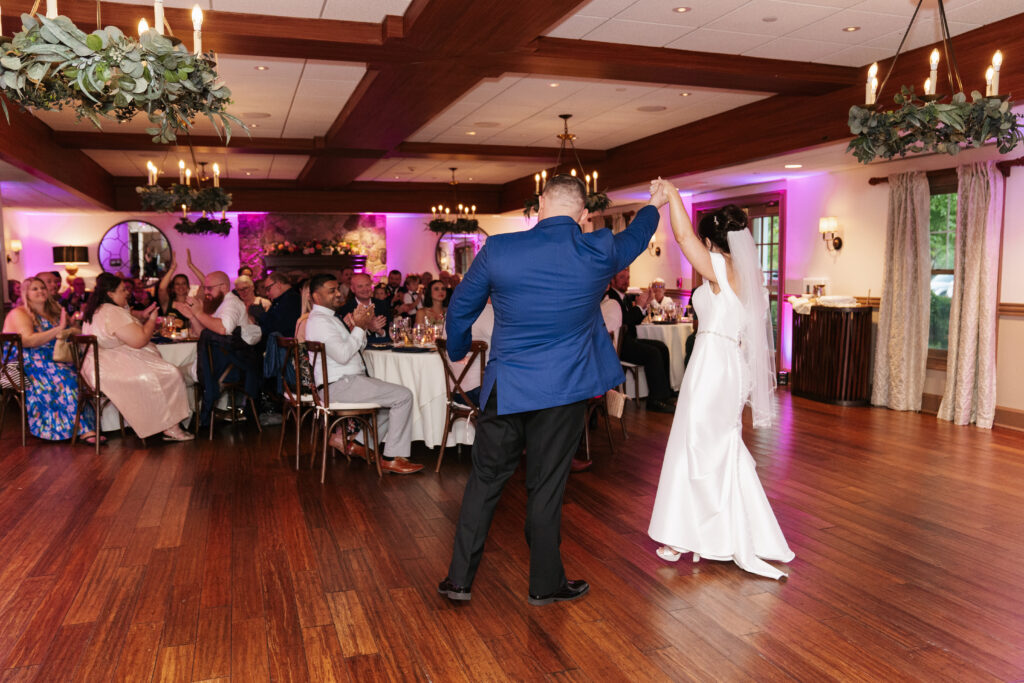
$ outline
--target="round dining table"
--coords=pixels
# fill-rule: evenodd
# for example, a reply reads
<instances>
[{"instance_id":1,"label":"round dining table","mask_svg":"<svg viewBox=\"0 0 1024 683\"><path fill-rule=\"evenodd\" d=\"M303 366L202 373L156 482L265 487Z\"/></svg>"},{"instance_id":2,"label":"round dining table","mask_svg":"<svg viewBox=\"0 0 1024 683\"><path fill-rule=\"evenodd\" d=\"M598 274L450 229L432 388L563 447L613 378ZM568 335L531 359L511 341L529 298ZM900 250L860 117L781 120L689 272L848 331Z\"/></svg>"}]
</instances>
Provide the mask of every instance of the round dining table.
<instances>
[{"instance_id":1,"label":"round dining table","mask_svg":"<svg viewBox=\"0 0 1024 683\"><path fill-rule=\"evenodd\" d=\"M670 384L674 390L679 390L683 378L686 340L692 332L692 324L688 322L666 324L662 323L650 323L637 326L637 338L661 341L668 347L670 358Z\"/></svg>"},{"instance_id":2,"label":"round dining table","mask_svg":"<svg viewBox=\"0 0 1024 683\"><path fill-rule=\"evenodd\" d=\"M362 353L369 375L380 380L404 386L413 393L412 427L412 441L422 440L429 449L440 446L443 436L447 398L443 363L436 349L416 349L408 351L387 349L365 349ZM461 419L456 421L448 438L447 445L473 444L476 429L465 420ZM480 373L471 369L463 383L463 388L467 390L479 386ZM462 372L456 363L455 373Z\"/></svg>"}]
</instances>

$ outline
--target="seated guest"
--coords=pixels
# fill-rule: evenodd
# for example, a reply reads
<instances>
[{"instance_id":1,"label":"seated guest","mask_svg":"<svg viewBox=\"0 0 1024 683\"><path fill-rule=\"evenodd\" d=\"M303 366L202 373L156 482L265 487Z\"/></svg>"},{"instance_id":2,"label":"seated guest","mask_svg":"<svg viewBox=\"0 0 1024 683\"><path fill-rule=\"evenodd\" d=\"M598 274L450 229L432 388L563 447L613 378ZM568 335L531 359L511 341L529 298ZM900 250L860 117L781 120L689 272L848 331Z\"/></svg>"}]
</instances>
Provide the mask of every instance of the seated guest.
<instances>
[{"instance_id":1,"label":"seated guest","mask_svg":"<svg viewBox=\"0 0 1024 683\"><path fill-rule=\"evenodd\" d=\"M623 324L622 339L620 343L620 356L622 360L643 366L648 387L647 408L655 412L674 413L675 409L671 403L672 393L669 375L670 362L668 349L664 344L655 340L638 339L636 328L644 319L650 299L650 291L644 291L637 297L626 294L629 284L629 268L619 272L612 280L607 297L617 302L621 308Z\"/></svg>"},{"instance_id":2,"label":"seated guest","mask_svg":"<svg viewBox=\"0 0 1024 683\"><path fill-rule=\"evenodd\" d=\"M265 312L270 307L270 302L263 298L256 296L256 287L251 277L244 275L240 275L235 281L234 293L243 301L251 318L255 321L254 309L260 309Z\"/></svg>"},{"instance_id":3,"label":"seated guest","mask_svg":"<svg viewBox=\"0 0 1024 683\"><path fill-rule=\"evenodd\" d=\"M249 309L262 331L264 339L274 332L278 332L283 338L292 336L299 318L302 314L302 298L299 290L292 287L289 281L282 273L272 273L266 277L266 290L271 299L269 307L264 311L262 306Z\"/></svg>"},{"instance_id":4,"label":"seated guest","mask_svg":"<svg viewBox=\"0 0 1024 683\"><path fill-rule=\"evenodd\" d=\"M406 279L404 287L398 292L402 295L399 302L395 308L395 314L407 317L414 317L417 311L422 305L422 295L420 291L420 279L418 275L410 274Z\"/></svg>"},{"instance_id":5,"label":"seated guest","mask_svg":"<svg viewBox=\"0 0 1024 683\"><path fill-rule=\"evenodd\" d=\"M445 301L448 295L448 291L441 279L430 282L425 294L422 308L416 313L416 318L415 322L417 325L422 324L435 325L444 323L446 309L445 306Z\"/></svg>"},{"instance_id":6,"label":"seated guest","mask_svg":"<svg viewBox=\"0 0 1024 683\"><path fill-rule=\"evenodd\" d=\"M390 307L386 301L375 300L372 296L372 280L368 274L359 273L352 276L350 283L352 296L338 308L336 315L341 319L346 319L350 313L360 307L367 308L373 313L371 323L366 330L369 343L389 341L389 328L391 316ZM352 330L352 325L347 319L346 322Z\"/></svg>"},{"instance_id":7,"label":"seated guest","mask_svg":"<svg viewBox=\"0 0 1024 683\"><path fill-rule=\"evenodd\" d=\"M666 317L673 317L677 309L676 302L672 299L665 296L665 281L661 278L657 278L650 284L650 290L653 296L648 305L649 309L652 314L660 314Z\"/></svg>"},{"instance_id":8,"label":"seated guest","mask_svg":"<svg viewBox=\"0 0 1024 683\"><path fill-rule=\"evenodd\" d=\"M176 266L176 258L172 255L171 264L157 286L157 299L161 315L176 319L178 327L187 327L189 320L173 306L176 301L186 302L191 288L188 276L184 274L175 274Z\"/></svg>"},{"instance_id":9,"label":"seated guest","mask_svg":"<svg viewBox=\"0 0 1024 683\"><path fill-rule=\"evenodd\" d=\"M375 285L373 289L373 300L388 302L390 298L387 284L380 282Z\"/></svg>"},{"instance_id":10,"label":"seated guest","mask_svg":"<svg viewBox=\"0 0 1024 683\"><path fill-rule=\"evenodd\" d=\"M22 286L20 281L16 280L8 280L8 299L11 306L15 307L23 305L22 294Z\"/></svg>"},{"instance_id":11,"label":"seated guest","mask_svg":"<svg viewBox=\"0 0 1024 683\"><path fill-rule=\"evenodd\" d=\"M3 332L20 334L24 350L24 363L27 382L26 393L27 402L26 411L29 430L36 437L48 440L71 439L77 402L78 385L75 371L70 364L54 362L53 354L57 339L67 328L67 315L48 294L48 288L42 279L33 277L25 280L22 286L24 303L10 312L4 322ZM78 436L88 443L95 443L94 419L91 411L85 411L81 417Z\"/></svg>"},{"instance_id":12,"label":"seated guest","mask_svg":"<svg viewBox=\"0 0 1024 683\"><path fill-rule=\"evenodd\" d=\"M401 288L402 284L402 272L396 269L394 269L389 272L385 287L389 298L393 298Z\"/></svg>"},{"instance_id":13,"label":"seated guest","mask_svg":"<svg viewBox=\"0 0 1024 683\"><path fill-rule=\"evenodd\" d=\"M342 297L342 303L347 303L351 293L351 281L354 274L354 269L350 267L346 267L342 269L338 278L339 286L339 291Z\"/></svg>"},{"instance_id":14,"label":"seated guest","mask_svg":"<svg viewBox=\"0 0 1024 683\"><path fill-rule=\"evenodd\" d=\"M88 295L84 278L75 276L69 279L69 289L61 294L61 304L63 309L67 312L69 316L73 316L81 311L87 301Z\"/></svg>"},{"instance_id":15,"label":"seated guest","mask_svg":"<svg viewBox=\"0 0 1024 683\"><path fill-rule=\"evenodd\" d=\"M131 288L129 298L129 306L132 311L147 311L154 303L153 298L150 292L144 285L142 280L134 277L131 281Z\"/></svg>"},{"instance_id":16,"label":"seated guest","mask_svg":"<svg viewBox=\"0 0 1024 683\"><path fill-rule=\"evenodd\" d=\"M313 305L309 290L310 281L307 279L300 282L298 288L300 292L301 304L301 314L295 325L294 338L300 343L304 342L306 338L305 333L307 321Z\"/></svg>"},{"instance_id":17,"label":"seated guest","mask_svg":"<svg viewBox=\"0 0 1024 683\"><path fill-rule=\"evenodd\" d=\"M59 293L61 286L61 274L57 271L42 271L36 275L36 278L42 280L45 286L48 296L56 300L59 300Z\"/></svg>"},{"instance_id":18,"label":"seated guest","mask_svg":"<svg viewBox=\"0 0 1024 683\"><path fill-rule=\"evenodd\" d=\"M252 268L246 265L242 265L237 272L237 276L242 277L240 276L245 276L251 279L253 275L253 271Z\"/></svg>"},{"instance_id":19,"label":"seated guest","mask_svg":"<svg viewBox=\"0 0 1024 683\"><path fill-rule=\"evenodd\" d=\"M174 302L175 308L189 319L195 337L204 329L208 329L217 334L231 335L237 327L247 324L248 316L244 302L230 290L230 282L226 273L222 271L215 271L205 276L203 283L204 296L202 301L190 296L185 302Z\"/></svg>"},{"instance_id":20,"label":"seated guest","mask_svg":"<svg viewBox=\"0 0 1024 683\"><path fill-rule=\"evenodd\" d=\"M420 276L420 283L423 288L425 288L425 285L430 282L434 280L433 274L429 271L424 271Z\"/></svg>"},{"instance_id":21,"label":"seated guest","mask_svg":"<svg viewBox=\"0 0 1024 683\"><path fill-rule=\"evenodd\" d=\"M328 377L321 377L321 366L314 367L315 382L328 384L332 401L377 403L385 408L379 416L380 431L386 441L381 467L385 471L397 474L407 474L420 471L423 466L409 462L412 427L412 393L405 387L368 377L360 352L365 347L368 329L381 321L367 307L357 307L347 315L344 323L335 316L335 311L342 303L337 280L331 274L321 274L311 278L310 289L313 305L306 326L306 340L322 342L325 346ZM335 434L329 443L336 448L344 446L339 435Z\"/></svg>"},{"instance_id":22,"label":"seated guest","mask_svg":"<svg viewBox=\"0 0 1024 683\"><path fill-rule=\"evenodd\" d=\"M97 337L102 390L141 439L162 432L165 440L186 441L194 438L192 434L184 431L179 424L190 416L184 380L178 368L164 360L150 340L156 326L157 310L153 308L144 323L140 323L127 309L129 292L127 283L108 273L101 273L97 278L95 288L84 311L84 332ZM90 382L94 382L92 362L85 362L82 373Z\"/></svg>"}]
</instances>

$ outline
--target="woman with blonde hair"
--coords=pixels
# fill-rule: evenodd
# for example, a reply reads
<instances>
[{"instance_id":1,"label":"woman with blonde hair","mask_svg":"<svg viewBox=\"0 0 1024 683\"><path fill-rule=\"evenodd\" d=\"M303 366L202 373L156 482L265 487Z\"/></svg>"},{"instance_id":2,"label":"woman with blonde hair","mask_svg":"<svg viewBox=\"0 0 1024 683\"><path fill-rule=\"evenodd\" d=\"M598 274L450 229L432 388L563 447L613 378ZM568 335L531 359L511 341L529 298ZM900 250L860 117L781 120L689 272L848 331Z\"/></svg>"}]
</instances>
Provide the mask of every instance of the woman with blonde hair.
<instances>
[{"instance_id":1,"label":"woman with blonde hair","mask_svg":"<svg viewBox=\"0 0 1024 683\"><path fill-rule=\"evenodd\" d=\"M20 334L24 350L25 371L27 382L27 419L30 432L39 439L62 440L71 438L77 402L78 385L75 371L71 365L54 361L53 356L56 342L67 330L67 314L48 293L45 282L37 277L29 277L22 284L23 304L11 311L4 323L3 332ZM96 436L94 416L88 411L82 415L79 427L79 438L94 445Z\"/></svg>"}]
</instances>

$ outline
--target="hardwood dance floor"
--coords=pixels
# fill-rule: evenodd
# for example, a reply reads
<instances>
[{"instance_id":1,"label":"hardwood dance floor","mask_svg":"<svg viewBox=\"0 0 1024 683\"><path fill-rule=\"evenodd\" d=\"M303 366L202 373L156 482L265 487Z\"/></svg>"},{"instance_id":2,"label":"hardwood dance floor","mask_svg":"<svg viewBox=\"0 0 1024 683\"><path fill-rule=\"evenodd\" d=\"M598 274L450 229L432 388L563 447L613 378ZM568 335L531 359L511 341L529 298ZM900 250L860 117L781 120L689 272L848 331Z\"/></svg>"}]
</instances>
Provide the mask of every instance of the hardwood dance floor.
<instances>
[{"instance_id":1,"label":"hardwood dance floor","mask_svg":"<svg viewBox=\"0 0 1024 683\"><path fill-rule=\"evenodd\" d=\"M275 455L279 431L222 427L214 442L142 446L134 437L112 439L97 458L91 447L21 443L16 424L9 419L0 440L0 681L213 680L751 680L1022 680L1024 664L1024 436L1013 431L955 427L929 416L860 408L837 408L794 398L780 391L781 424L771 431L746 433L766 489L796 557L786 584L754 577L725 562L661 562L645 533L671 417L626 408L631 438L610 455L601 431L593 432L595 468L570 479L564 513L562 550L570 578L587 578L592 592L580 601L543 607L528 606L523 479L517 472L500 503L471 603L455 605L435 592L445 573L468 462L450 453L442 472L379 479L363 462L333 463L325 486L307 465L298 474ZM414 459L434 463L421 448Z\"/></svg>"}]
</instances>

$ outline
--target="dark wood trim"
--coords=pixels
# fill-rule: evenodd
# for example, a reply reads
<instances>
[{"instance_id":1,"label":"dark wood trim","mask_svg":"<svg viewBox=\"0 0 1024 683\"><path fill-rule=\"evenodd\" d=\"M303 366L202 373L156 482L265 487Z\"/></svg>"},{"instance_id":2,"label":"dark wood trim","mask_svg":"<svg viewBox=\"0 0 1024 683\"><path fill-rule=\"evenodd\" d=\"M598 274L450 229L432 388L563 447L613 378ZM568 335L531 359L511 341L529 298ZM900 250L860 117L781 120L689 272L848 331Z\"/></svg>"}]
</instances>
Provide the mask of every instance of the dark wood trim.
<instances>
[{"instance_id":1,"label":"dark wood trim","mask_svg":"<svg viewBox=\"0 0 1024 683\"><path fill-rule=\"evenodd\" d=\"M861 70L850 67L663 48L541 36L532 41L523 53L510 55L500 62L505 71L585 78L609 79L633 82L696 86L795 95L817 95L863 82Z\"/></svg>"},{"instance_id":2,"label":"dark wood trim","mask_svg":"<svg viewBox=\"0 0 1024 683\"><path fill-rule=\"evenodd\" d=\"M1024 431L1024 411L1017 409L1006 407L996 406L993 422L994 426L1019 431ZM939 408L941 404L942 396L936 394L924 393L922 397L922 407L921 412L926 414L937 415Z\"/></svg>"},{"instance_id":3,"label":"dark wood trim","mask_svg":"<svg viewBox=\"0 0 1024 683\"><path fill-rule=\"evenodd\" d=\"M929 348L926 365L927 369L946 371L947 368L948 350L933 349Z\"/></svg>"},{"instance_id":4,"label":"dark wood trim","mask_svg":"<svg viewBox=\"0 0 1024 683\"><path fill-rule=\"evenodd\" d=\"M926 172L929 185L930 195L955 193L958 188L958 175L956 166L950 168L931 170ZM869 185L875 185L888 183L888 177L873 177L868 180Z\"/></svg>"},{"instance_id":5,"label":"dark wood trim","mask_svg":"<svg viewBox=\"0 0 1024 683\"><path fill-rule=\"evenodd\" d=\"M877 310L880 306L880 297L866 297L856 296L857 304L871 306L872 308Z\"/></svg>"},{"instance_id":6,"label":"dark wood trim","mask_svg":"<svg viewBox=\"0 0 1024 683\"><path fill-rule=\"evenodd\" d=\"M195 152L239 155L263 154L366 159L381 159L387 154L383 149L326 148L321 138L250 138L244 135L234 135L229 144L217 136L192 136L191 141ZM153 143L150 135L130 133L123 134L115 133L55 131L54 138L57 143L68 149L99 150L144 151L162 152L167 151L188 151L187 138L179 138L180 144L164 145Z\"/></svg>"},{"instance_id":7,"label":"dark wood trim","mask_svg":"<svg viewBox=\"0 0 1024 683\"><path fill-rule=\"evenodd\" d=\"M1005 302L999 304L997 310L999 317L1020 317L1024 318L1024 303L1013 303Z\"/></svg>"}]
</instances>

